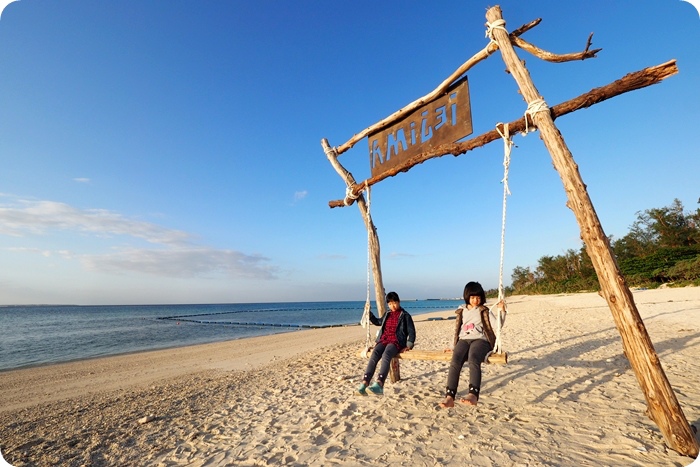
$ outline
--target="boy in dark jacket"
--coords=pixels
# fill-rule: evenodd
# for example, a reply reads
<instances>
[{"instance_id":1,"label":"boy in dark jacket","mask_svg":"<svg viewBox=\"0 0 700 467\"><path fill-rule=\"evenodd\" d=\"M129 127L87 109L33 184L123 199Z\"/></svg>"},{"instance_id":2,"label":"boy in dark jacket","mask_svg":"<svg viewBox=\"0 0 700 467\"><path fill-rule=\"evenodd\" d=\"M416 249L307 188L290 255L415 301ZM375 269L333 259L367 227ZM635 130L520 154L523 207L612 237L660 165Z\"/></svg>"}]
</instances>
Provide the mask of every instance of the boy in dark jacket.
<instances>
[{"instance_id":1,"label":"boy in dark jacket","mask_svg":"<svg viewBox=\"0 0 700 467\"><path fill-rule=\"evenodd\" d=\"M401 307L399 297L396 292L389 292L386 297L389 307L389 311L381 321L370 312L370 323L381 327L374 349L370 357L362 382L356 391L365 396L367 388L376 395L382 395L384 383L389 372L391 360L399 353L410 350L414 347L416 335L414 323L410 315ZM382 363L376 381L368 387L380 358Z\"/></svg>"}]
</instances>

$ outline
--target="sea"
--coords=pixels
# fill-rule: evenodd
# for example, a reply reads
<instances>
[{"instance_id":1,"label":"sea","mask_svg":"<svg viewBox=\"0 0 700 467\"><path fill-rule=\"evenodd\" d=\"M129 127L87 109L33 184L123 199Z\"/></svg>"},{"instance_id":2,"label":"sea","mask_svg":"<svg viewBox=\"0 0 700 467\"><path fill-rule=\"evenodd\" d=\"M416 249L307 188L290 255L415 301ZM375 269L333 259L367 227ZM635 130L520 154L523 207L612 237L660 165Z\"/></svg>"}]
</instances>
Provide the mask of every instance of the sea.
<instances>
[{"instance_id":1,"label":"sea","mask_svg":"<svg viewBox=\"0 0 700 467\"><path fill-rule=\"evenodd\" d=\"M365 301L334 301L328 302L251 303L244 304L76 306L72 305L0 306L0 371L137 352L217 342L315 328L359 325L365 306ZM464 302L454 299L402 300L402 306L413 316L440 310L454 309ZM377 316L376 304L372 302L372 311Z\"/></svg>"}]
</instances>

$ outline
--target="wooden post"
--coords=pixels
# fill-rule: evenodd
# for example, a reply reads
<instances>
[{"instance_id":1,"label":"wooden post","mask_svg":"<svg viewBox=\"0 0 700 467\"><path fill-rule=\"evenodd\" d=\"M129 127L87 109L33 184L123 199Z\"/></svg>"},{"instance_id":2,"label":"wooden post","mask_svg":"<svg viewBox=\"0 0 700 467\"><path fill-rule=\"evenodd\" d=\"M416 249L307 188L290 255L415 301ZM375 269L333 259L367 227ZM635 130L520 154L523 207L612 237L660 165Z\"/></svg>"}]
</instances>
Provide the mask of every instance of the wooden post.
<instances>
[{"instance_id":1,"label":"wooden post","mask_svg":"<svg viewBox=\"0 0 700 467\"><path fill-rule=\"evenodd\" d=\"M401 378L400 373L400 366L399 359L397 358L393 358L390 363L390 370L389 374L390 380L393 383L399 382Z\"/></svg>"},{"instance_id":2,"label":"wooden post","mask_svg":"<svg viewBox=\"0 0 700 467\"><path fill-rule=\"evenodd\" d=\"M382 318L387 311L384 288L381 274L380 251L378 236L366 203L361 193L357 199L357 203L367 229L368 233L369 246L375 291L376 302L379 316ZM345 182L348 187L353 187L356 183L354 178L351 173L344 168L338 161L336 151L329 144L325 138L320 141L330 163Z\"/></svg>"},{"instance_id":3,"label":"wooden post","mask_svg":"<svg viewBox=\"0 0 700 467\"><path fill-rule=\"evenodd\" d=\"M620 271L579 172L578 167L554 122L549 111L532 112L531 117L538 129L564 185L568 200L567 205L574 213L580 227L581 235L600 281L602 294L607 301L622 339L624 349L646 398L651 418L659 427L668 445L681 454L696 457L698 453L698 444L664 372L626 282ZM508 70L513 75L528 106L541 99L526 69L515 52L505 28L495 27L492 32ZM490 25L496 25L502 18L500 6L494 6L487 11L486 17Z\"/></svg>"}]
</instances>

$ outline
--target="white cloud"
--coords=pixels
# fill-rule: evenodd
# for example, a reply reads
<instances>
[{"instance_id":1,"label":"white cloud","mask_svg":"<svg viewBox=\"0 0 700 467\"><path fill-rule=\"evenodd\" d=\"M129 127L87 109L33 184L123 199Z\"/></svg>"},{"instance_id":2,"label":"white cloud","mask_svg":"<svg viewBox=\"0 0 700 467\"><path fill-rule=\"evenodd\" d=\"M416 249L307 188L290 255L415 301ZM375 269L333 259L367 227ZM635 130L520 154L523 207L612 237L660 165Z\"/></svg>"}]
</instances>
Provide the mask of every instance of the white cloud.
<instances>
[{"instance_id":1,"label":"white cloud","mask_svg":"<svg viewBox=\"0 0 700 467\"><path fill-rule=\"evenodd\" d=\"M42 250L38 248L22 247L11 247L6 249L8 251L26 253L38 254L45 257L50 257L53 253L49 250Z\"/></svg>"},{"instance_id":2,"label":"white cloud","mask_svg":"<svg viewBox=\"0 0 700 467\"><path fill-rule=\"evenodd\" d=\"M166 277L218 276L222 274L234 278L275 279L278 268L268 265L269 259L260 255L250 255L234 250L222 250L194 245L192 235L181 230L169 229L152 223L127 218L117 213L100 209L79 209L63 203L48 201L24 201L0 205L0 234L23 238L39 235L46 237L59 232L75 232L109 238L113 236L130 237L144 240L160 247L119 249L117 253L101 254L83 254L58 247L55 251L29 247L15 247L10 250L43 255L47 257L54 256L68 260L78 258L86 268L92 271L111 273L123 273L138 272Z\"/></svg>"},{"instance_id":3,"label":"white cloud","mask_svg":"<svg viewBox=\"0 0 700 467\"><path fill-rule=\"evenodd\" d=\"M297 202L307 197L308 193L307 189L302 191L298 191L294 193L294 201Z\"/></svg>"},{"instance_id":4,"label":"white cloud","mask_svg":"<svg viewBox=\"0 0 700 467\"><path fill-rule=\"evenodd\" d=\"M69 260L75 258L76 256L72 251L66 250L54 250L56 251L42 249L33 247L9 247L4 249L7 251L25 253L38 254L47 258L52 257L58 257Z\"/></svg>"},{"instance_id":5,"label":"white cloud","mask_svg":"<svg viewBox=\"0 0 700 467\"><path fill-rule=\"evenodd\" d=\"M418 255L407 253L395 252L391 252L389 256L389 258L393 259L408 258L413 258L418 257Z\"/></svg>"},{"instance_id":6,"label":"white cloud","mask_svg":"<svg viewBox=\"0 0 700 467\"><path fill-rule=\"evenodd\" d=\"M322 260L343 260L347 259L347 255L335 254L320 254L322 255L318 255L318 258Z\"/></svg>"},{"instance_id":7,"label":"white cloud","mask_svg":"<svg viewBox=\"0 0 700 467\"><path fill-rule=\"evenodd\" d=\"M70 230L94 234L101 236L124 235L142 239L151 243L175 246L180 246L188 244L192 236L186 232L166 228L147 222L125 218L119 214L105 210L97 209L83 210L75 208L64 203L49 201L21 201L19 206L0 206L0 234L21 237L28 235L42 235L52 230Z\"/></svg>"},{"instance_id":8,"label":"white cloud","mask_svg":"<svg viewBox=\"0 0 700 467\"><path fill-rule=\"evenodd\" d=\"M186 278L221 273L231 277L243 278L272 279L276 277L277 269L264 263L270 260L259 255L247 255L237 251L229 250L219 250L207 248L194 248L190 249L162 250L132 249L112 254L87 256L82 259L88 269L99 272L117 273L124 272L137 272L169 277Z\"/></svg>"},{"instance_id":9,"label":"white cloud","mask_svg":"<svg viewBox=\"0 0 700 467\"><path fill-rule=\"evenodd\" d=\"M81 177L77 177L79 178L74 178L73 181L80 183L90 183L91 179L89 178Z\"/></svg>"}]
</instances>

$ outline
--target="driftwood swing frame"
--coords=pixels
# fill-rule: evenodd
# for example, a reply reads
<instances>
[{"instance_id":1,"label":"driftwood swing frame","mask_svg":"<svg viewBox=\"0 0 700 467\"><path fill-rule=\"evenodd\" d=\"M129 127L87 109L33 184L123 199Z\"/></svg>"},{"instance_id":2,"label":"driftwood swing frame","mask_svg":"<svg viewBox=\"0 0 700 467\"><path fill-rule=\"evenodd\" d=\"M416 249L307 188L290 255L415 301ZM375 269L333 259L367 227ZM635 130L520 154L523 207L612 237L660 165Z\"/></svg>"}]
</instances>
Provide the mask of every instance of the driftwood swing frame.
<instances>
[{"instance_id":1,"label":"driftwood swing frame","mask_svg":"<svg viewBox=\"0 0 700 467\"><path fill-rule=\"evenodd\" d=\"M697 457L699 449L697 441L661 365L645 326L639 314L631 292L619 268L572 155L553 121L560 116L590 106L626 92L656 84L678 72L675 59L665 63L629 74L617 81L545 110L527 114L523 117L508 124L511 133L522 131L527 127L538 130L543 141L562 180L567 197L567 206L573 211L580 228L581 236L599 279L602 295L607 302L622 340L623 350L630 363L647 402L647 414L658 426L668 446L683 455ZM540 23L538 19L510 33L506 31L500 7L496 6L487 9L486 18L489 26L498 24L491 33L491 42L461 66L432 92L357 134L341 146L331 147L325 137L321 143L328 160L347 186L345 199L328 202L331 208L357 203L367 228L377 306L380 315L385 314L384 289L381 274L379 240L362 192L368 187L388 177L393 176L427 160L449 154L457 156L501 138L496 129L461 142L441 145L407 159L389 171L357 183L352 175L338 162L338 157L368 135L388 127L418 108L442 96L449 87L475 65L499 50L509 73L513 76L528 107L542 98L533 83L527 70L515 52L514 45L544 60L560 62L593 58L600 49L590 50L591 36L583 52L563 55L552 54L522 40L519 36Z\"/></svg>"}]
</instances>

